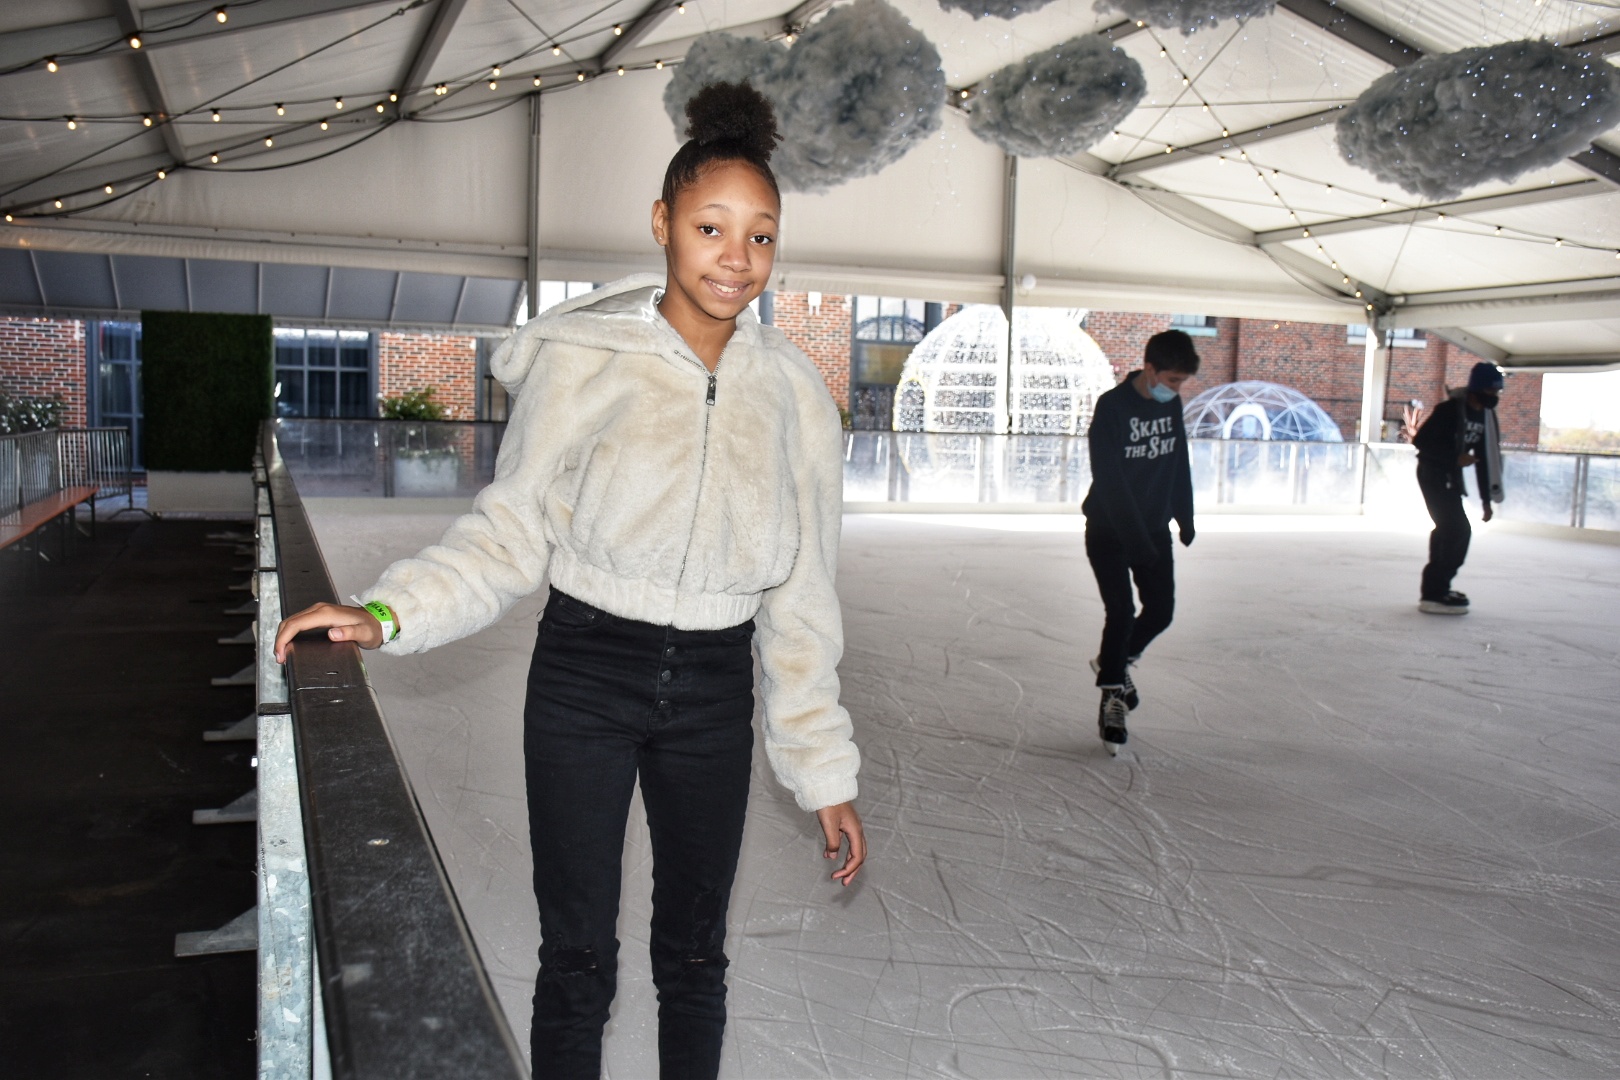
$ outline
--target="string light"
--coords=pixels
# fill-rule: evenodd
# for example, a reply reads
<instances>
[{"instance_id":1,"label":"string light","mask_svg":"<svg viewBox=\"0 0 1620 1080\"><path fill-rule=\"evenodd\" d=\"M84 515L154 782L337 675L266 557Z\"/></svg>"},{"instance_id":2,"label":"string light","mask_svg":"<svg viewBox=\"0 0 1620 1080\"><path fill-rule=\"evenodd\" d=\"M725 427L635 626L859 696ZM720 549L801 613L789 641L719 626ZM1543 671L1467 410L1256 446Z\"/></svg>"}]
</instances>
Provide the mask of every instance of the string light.
<instances>
[{"instance_id":1,"label":"string light","mask_svg":"<svg viewBox=\"0 0 1620 1080\"><path fill-rule=\"evenodd\" d=\"M58 63L54 57L49 57L46 62L46 67L49 72L54 73L58 71L59 69Z\"/></svg>"},{"instance_id":2,"label":"string light","mask_svg":"<svg viewBox=\"0 0 1620 1080\"><path fill-rule=\"evenodd\" d=\"M542 77L537 74L533 78L533 85L536 87L540 87L542 84Z\"/></svg>"},{"instance_id":3,"label":"string light","mask_svg":"<svg viewBox=\"0 0 1620 1080\"><path fill-rule=\"evenodd\" d=\"M329 129L329 122L323 119L319 125L320 130L325 131Z\"/></svg>"},{"instance_id":4,"label":"string light","mask_svg":"<svg viewBox=\"0 0 1620 1080\"><path fill-rule=\"evenodd\" d=\"M448 86L442 83L435 86L434 91L435 96L445 96L448 92Z\"/></svg>"},{"instance_id":5,"label":"string light","mask_svg":"<svg viewBox=\"0 0 1620 1080\"><path fill-rule=\"evenodd\" d=\"M586 78L585 71L578 71L576 74L576 78L578 82L584 82Z\"/></svg>"},{"instance_id":6,"label":"string light","mask_svg":"<svg viewBox=\"0 0 1620 1080\"><path fill-rule=\"evenodd\" d=\"M12 214L6 212L5 217L5 221L10 224L14 219Z\"/></svg>"},{"instance_id":7,"label":"string light","mask_svg":"<svg viewBox=\"0 0 1620 1080\"><path fill-rule=\"evenodd\" d=\"M142 46L142 39L138 36L131 36L129 40L129 44L132 49L140 49Z\"/></svg>"},{"instance_id":8,"label":"string light","mask_svg":"<svg viewBox=\"0 0 1620 1080\"><path fill-rule=\"evenodd\" d=\"M375 111L379 114L385 113L385 107L384 103L378 102L375 107Z\"/></svg>"},{"instance_id":9,"label":"string light","mask_svg":"<svg viewBox=\"0 0 1620 1080\"><path fill-rule=\"evenodd\" d=\"M339 110L344 109L344 100L340 97L334 98L334 107Z\"/></svg>"},{"instance_id":10,"label":"string light","mask_svg":"<svg viewBox=\"0 0 1620 1080\"><path fill-rule=\"evenodd\" d=\"M285 116L285 106L281 103L277 103L275 106L276 114L279 116Z\"/></svg>"},{"instance_id":11,"label":"string light","mask_svg":"<svg viewBox=\"0 0 1620 1080\"><path fill-rule=\"evenodd\" d=\"M213 109L211 115L212 121L216 123L221 122L222 118L221 112L217 109Z\"/></svg>"},{"instance_id":12,"label":"string light","mask_svg":"<svg viewBox=\"0 0 1620 1080\"><path fill-rule=\"evenodd\" d=\"M228 16L225 8L221 7L215 11L215 18L218 23L223 24L227 22Z\"/></svg>"},{"instance_id":13,"label":"string light","mask_svg":"<svg viewBox=\"0 0 1620 1080\"><path fill-rule=\"evenodd\" d=\"M655 70L662 70L664 67L664 62L662 59L658 59L655 63ZM965 97L965 91L964 94Z\"/></svg>"},{"instance_id":14,"label":"string light","mask_svg":"<svg viewBox=\"0 0 1620 1080\"><path fill-rule=\"evenodd\" d=\"M161 180L165 180L168 174L166 170L160 168L157 172L157 179Z\"/></svg>"},{"instance_id":15,"label":"string light","mask_svg":"<svg viewBox=\"0 0 1620 1080\"><path fill-rule=\"evenodd\" d=\"M114 187L110 184L106 184L108 185L104 185L104 193L110 195L114 193Z\"/></svg>"},{"instance_id":16,"label":"string light","mask_svg":"<svg viewBox=\"0 0 1620 1080\"><path fill-rule=\"evenodd\" d=\"M220 155L217 153L210 153L210 162L213 164L218 164L220 161Z\"/></svg>"},{"instance_id":17,"label":"string light","mask_svg":"<svg viewBox=\"0 0 1620 1080\"><path fill-rule=\"evenodd\" d=\"M148 114L143 115L143 126L148 128L152 126L153 121L150 115Z\"/></svg>"},{"instance_id":18,"label":"string light","mask_svg":"<svg viewBox=\"0 0 1620 1080\"><path fill-rule=\"evenodd\" d=\"M554 56L557 56L561 54L561 50L560 45L553 44L551 51Z\"/></svg>"},{"instance_id":19,"label":"string light","mask_svg":"<svg viewBox=\"0 0 1620 1080\"><path fill-rule=\"evenodd\" d=\"M388 102L393 103L398 102L399 96L397 91L391 91L388 96Z\"/></svg>"},{"instance_id":20,"label":"string light","mask_svg":"<svg viewBox=\"0 0 1620 1080\"><path fill-rule=\"evenodd\" d=\"M613 36L621 36L623 32L623 28L622 25L616 24L612 27Z\"/></svg>"},{"instance_id":21,"label":"string light","mask_svg":"<svg viewBox=\"0 0 1620 1080\"><path fill-rule=\"evenodd\" d=\"M62 199L54 199L54 209L62 209L64 205Z\"/></svg>"},{"instance_id":22,"label":"string light","mask_svg":"<svg viewBox=\"0 0 1620 1080\"><path fill-rule=\"evenodd\" d=\"M682 15L686 14L686 3L679 3L676 8L677 14Z\"/></svg>"},{"instance_id":23,"label":"string light","mask_svg":"<svg viewBox=\"0 0 1620 1080\"><path fill-rule=\"evenodd\" d=\"M498 79L502 73L502 68L498 65L494 65L491 70L491 78Z\"/></svg>"},{"instance_id":24,"label":"string light","mask_svg":"<svg viewBox=\"0 0 1620 1080\"><path fill-rule=\"evenodd\" d=\"M796 39L796 35L792 33L788 33L783 40L790 45L794 43Z\"/></svg>"},{"instance_id":25,"label":"string light","mask_svg":"<svg viewBox=\"0 0 1620 1080\"><path fill-rule=\"evenodd\" d=\"M273 146L273 137L266 137L264 140L264 145L268 148Z\"/></svg>"},{"instance_id":26,"label":"string light","mask_svg":"<svg viewBox=\"0 0 1620 1080\"><path fill-rule=\"evenodd\" d=\"M625 68L621 65L617 70L617 74L622 77L625 73Z\"/></svg>"},{"instance_id":27,"label":"string light","mask_svg":"<svg viewBox=\"0 0 1620 1080\"><path fill-rule=\"evenodd\" d=\"M76 120L70 116L67 121L67 126L69 130L77 130L78 125Z\"/></svg>"}]
</instances>

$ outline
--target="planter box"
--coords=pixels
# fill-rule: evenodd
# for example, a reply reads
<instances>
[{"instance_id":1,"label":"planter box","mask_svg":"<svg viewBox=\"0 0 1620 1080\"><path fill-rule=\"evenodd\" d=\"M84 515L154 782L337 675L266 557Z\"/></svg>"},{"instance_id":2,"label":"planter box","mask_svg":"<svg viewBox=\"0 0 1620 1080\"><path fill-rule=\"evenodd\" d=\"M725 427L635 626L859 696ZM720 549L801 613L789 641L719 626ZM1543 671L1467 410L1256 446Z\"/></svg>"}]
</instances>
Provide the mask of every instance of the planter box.
<instances>
[{"instance_id":1,"label":"planter box","mask_svg":"<svg viewBox=\"0 0 1620 1080\"><path fill-rule=\"evenodd\" d=\"M252 513L255 508L252 474L248 472L185 472L152 470L147 473L147 506L154 513L171 512L204 513Z\"/></svg>"},{"instance_id":2,"label":"planter box","mask_svg":"<svg viewBox=\"0 0 1620 1080\"><path fill-rule=\"evenodd\" d=\"M443 496L456 494L459 476L459 457L453 452L395 456L393 460L393 494L400 497L421 496Z\"/></svg>"}]
</instances>

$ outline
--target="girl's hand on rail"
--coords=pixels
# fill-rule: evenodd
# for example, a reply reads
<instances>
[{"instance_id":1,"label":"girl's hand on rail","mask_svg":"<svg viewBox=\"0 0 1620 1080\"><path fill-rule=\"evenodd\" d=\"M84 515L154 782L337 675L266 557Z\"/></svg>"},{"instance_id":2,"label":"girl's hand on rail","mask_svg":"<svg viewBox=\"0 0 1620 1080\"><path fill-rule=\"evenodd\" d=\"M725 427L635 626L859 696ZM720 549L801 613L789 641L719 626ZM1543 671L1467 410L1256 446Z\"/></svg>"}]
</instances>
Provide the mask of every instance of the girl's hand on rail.
<instances>
[{"instance_id":1,"label":"girl's hand on rail","mask_svg":"<svg viewBox=\"0 0 1620 1080\"><path fill-rule=\"evenodd\" d=\"M851 885L866 856L866 844L862 822L853 802L846 802L821 809L816 812L825 836L826 843L824 859L837 859L844 839L848 840L849 852L842 867L830 876L845 886Z\"/></svg>"},{"instance_id":2,"label":"girl's hand on rail","mask_svg":"<svg viewBox=\"0 0 1620 1080\"><path fill-rule=\"evenodd\" d=\"M383 642L382 627L378 620L363 608L329 603L319 603L285 618L280 624L275 641L275 657L278 663L285 663L288 645L297 634L307 631L325 628L329 639L336 642L351 641L366 649L377 649Z\"/></svg>"}]
</instances>

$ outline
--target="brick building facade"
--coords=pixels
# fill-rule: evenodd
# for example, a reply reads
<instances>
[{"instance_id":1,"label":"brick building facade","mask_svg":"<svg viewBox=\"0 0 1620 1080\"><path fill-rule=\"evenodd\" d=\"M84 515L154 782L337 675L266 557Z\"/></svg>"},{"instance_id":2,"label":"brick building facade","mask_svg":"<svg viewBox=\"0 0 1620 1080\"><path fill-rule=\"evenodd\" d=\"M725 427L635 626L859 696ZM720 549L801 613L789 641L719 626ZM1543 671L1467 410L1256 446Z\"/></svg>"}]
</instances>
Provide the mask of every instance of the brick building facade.
<instances>
[{"instance_id":1,"label":"brick building facade","mask_svg":"<svg viewBox=\"0 0 1620 1080\"><path fill-rule=\"evenodd\" d=\"M84 323L78 320L18 318L0 318L0 390L14 395L61 399L65 406L62 423L72 428L86 425L86 398L87 360Z\"/></svg>"},{"instance_id":2,"label":"brick building facade","mask_svg":"<svg viewBox=\"0 0 1620 1080\"><path fill-rule=\"evenodd\" d=\"M851 298L845 295L796 292L776 292L774 296L772 319L775 325L815 363L840 409L848 409L850 397L852 315ZM809 301L818 297L820 302L813 307Z\"/></svg>"},{"instance_id":3,"label":"brick building facade","mask_svg":"<svg viewBox=\"0 0 1620 1080\"><path fill-rule=\"evenodd\" d=\"M435 388L434 401L446 408L446 419L470 420L476 418L477 338L471 335L446 335L423 333L381 332L377 341L377 385L380 396L393 397L408 391L430 386Z\"/></svg>"},{"instance_id":4,"label":"brick building facade","mask_svg":"<svg viewBox=\"0 0 1620 1080\"><path fill-rule=\"evenodd\" d=\"M1195 337L1202 360L1201 371L1185 386L1184 399L1222 383L1256 378L1288 385L1312 398L1336 421L1346 438L1355 438L1359 416L1364 346L1344 326L1220 318L1212 320L1214 333ZM64 422L81 426L87 422L86 324L78 319L0 318L0 388L15 394L59 397L67 407ZM478 340L475 336L381 331L376 335L377 387L385 397L431 384L453 419L476 417ZM781 291L773 296L773 322L814 361L841 410L849 405L852 297L823 293L812 307L813 294ZM1430 338L1421 346L1392 349L1385 420L1400 421L1403 407L1416 399L1428 409L1443 398L1446 387L1461 385L1477 356L1437 338ZM1170 315L1092 311L1084 324L1120 376L1138 367L1147 338L1171 325ZM1505 444L1533 448L1539 439L1541 375L1510 372L1499 415Z\"/></svg>"}]
</instances>

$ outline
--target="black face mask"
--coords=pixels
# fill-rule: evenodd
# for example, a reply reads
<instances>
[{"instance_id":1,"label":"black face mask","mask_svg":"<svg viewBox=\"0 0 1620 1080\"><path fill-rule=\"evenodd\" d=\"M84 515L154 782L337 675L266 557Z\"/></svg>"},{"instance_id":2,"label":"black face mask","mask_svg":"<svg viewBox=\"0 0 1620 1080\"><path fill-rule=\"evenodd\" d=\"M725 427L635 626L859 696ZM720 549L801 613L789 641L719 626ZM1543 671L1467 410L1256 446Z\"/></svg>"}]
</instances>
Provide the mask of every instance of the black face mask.
<instances>
[{"instance_id":1,"label":"black face mask","mask_svg":"<svg viewBox=\"0 0 1620 1080\"><path fill-rule=\"evenodd\" d=\"M1499 399L1499 395L1494 393L1480 392L1476 391L1474 395L1480 403L1483 409L1492 410L1498 405Z\"/></svg>"}]
</instances>

